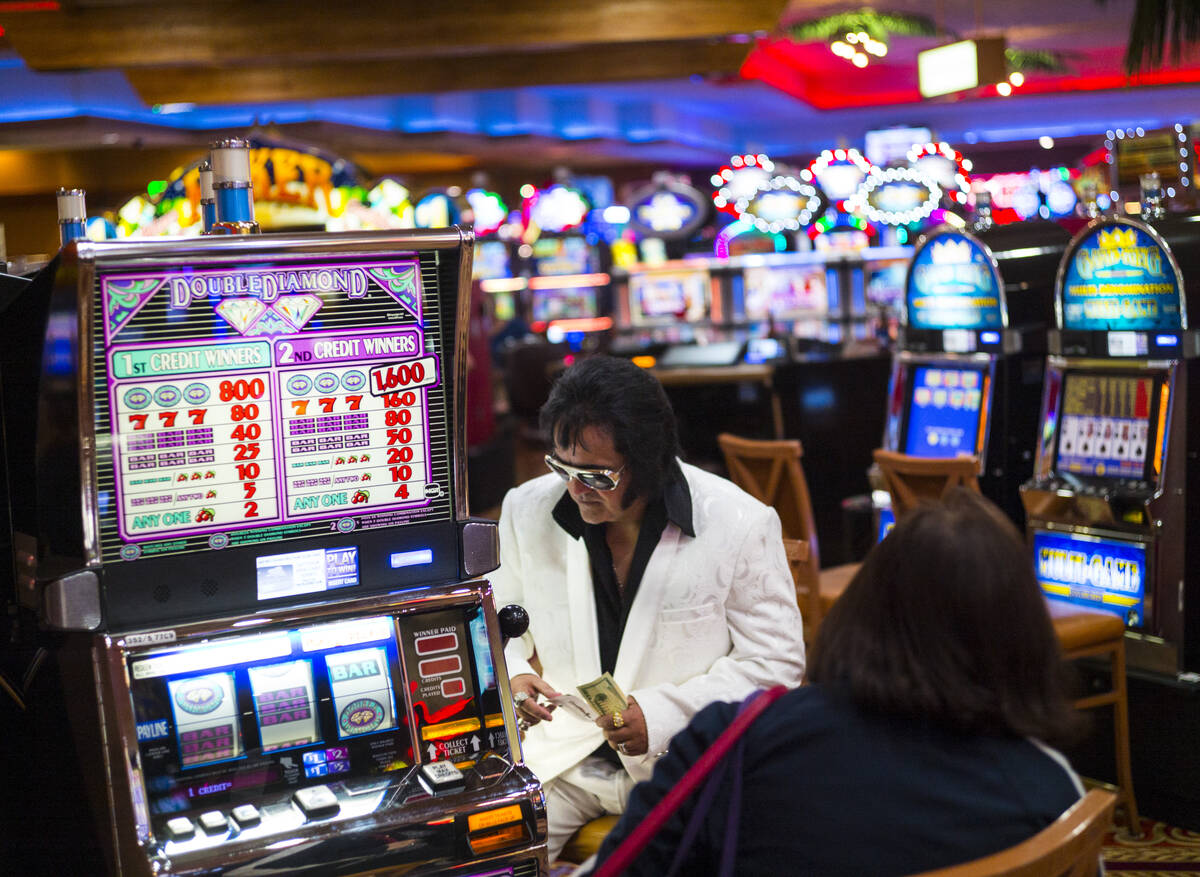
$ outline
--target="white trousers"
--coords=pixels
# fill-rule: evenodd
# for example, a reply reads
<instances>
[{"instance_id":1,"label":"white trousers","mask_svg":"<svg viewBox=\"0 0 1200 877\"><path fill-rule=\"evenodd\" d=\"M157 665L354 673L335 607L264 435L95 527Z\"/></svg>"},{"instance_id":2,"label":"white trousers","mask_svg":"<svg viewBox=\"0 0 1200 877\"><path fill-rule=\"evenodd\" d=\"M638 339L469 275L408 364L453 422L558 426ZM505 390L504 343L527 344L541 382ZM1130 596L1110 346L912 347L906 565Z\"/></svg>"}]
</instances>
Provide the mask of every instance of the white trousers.
<instances>
[{"instance_id":1,"label":"white trousers","mask_svg":"<svg viewBox=\"0 0 1200 877\"><path fill-rule=\"evenodd\" d=\"M548 851L550 863L557 860L567 842L578 829L590 821L606 814L618 815L622 813L635 782L624 768L612 764L596 756L589 756L557 777L543 784L547 805L548 837Z\"/></svg>"}]
</instances>

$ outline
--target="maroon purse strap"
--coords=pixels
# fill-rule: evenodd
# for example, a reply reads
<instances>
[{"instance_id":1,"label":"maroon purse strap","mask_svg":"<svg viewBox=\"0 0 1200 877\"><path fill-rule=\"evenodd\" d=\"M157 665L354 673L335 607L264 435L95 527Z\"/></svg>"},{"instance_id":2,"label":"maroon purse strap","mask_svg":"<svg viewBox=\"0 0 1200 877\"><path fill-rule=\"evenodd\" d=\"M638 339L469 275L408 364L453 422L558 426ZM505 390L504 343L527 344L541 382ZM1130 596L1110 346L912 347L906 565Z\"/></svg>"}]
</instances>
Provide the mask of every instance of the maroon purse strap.
<instances>
[{"instance_id":1,"label":"maroon purse strap","mask_svg":"<svg viewBox=\"0 0 1200 877\"><path fill-rule=\"evenodd\" d=\"M644 849L672 815L721 762L739 739L765 710L788 691L787 687L780 685L760 692L752 701L713 742L681 778L593 873L592 877L616 877L624 872Z\"/></svg>"}]
</instances>

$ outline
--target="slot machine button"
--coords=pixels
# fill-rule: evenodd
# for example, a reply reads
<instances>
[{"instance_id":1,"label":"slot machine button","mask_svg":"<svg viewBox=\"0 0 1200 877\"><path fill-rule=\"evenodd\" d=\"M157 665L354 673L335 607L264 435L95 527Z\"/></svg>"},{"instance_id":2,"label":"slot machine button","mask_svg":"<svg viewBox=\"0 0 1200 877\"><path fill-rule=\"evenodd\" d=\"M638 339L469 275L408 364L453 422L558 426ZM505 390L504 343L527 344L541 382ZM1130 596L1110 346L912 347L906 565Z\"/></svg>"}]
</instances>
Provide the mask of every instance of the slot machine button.
<instances>
[{"instance_id":1,"label":"slot machine button","mask_svg":"<svg viewBox=\"0 0 1200 877\"><path fill-rule=\"evenodd\" d=\"M241 828L247 828L258 824L261 820L261 816L257 807L252 804L244 804L236 807L231 811L231 815Z\"/></svg>"},{"instance_id":2,"label":"slot machine button","mask_svg":"<svg viewBox=\"0 0 1200 877\"><path fill-rule=\"evenodd\" d=\"M331 815L337 812L341 807L335 794L328 786L320 785L297 790L293 795L293 800L307 818L313 819Z\"/></svg>"},{"instance_id":3,"label":"slot machine button","mask_svg":"<svg viewBox=\"0 0 1200 877\"><path fill-rule=\"evenodd\" d=\"M172 840L181 841L191 838L195 833L195 827L191 820L186 817L176 817L167 821L166 826L167 833Z\"/></svg>"},{"instance_id":4,"label":"slot machine button","mask_svg":"<svg viewBox=\"0 0 1200 877\"><path fill-rule=\"evenodd\" d=\"M220 811L209 811L200 815L199 820L201 827L205 833L210 835L224 833L228 831L229 827L227 817Z\"/></svg>"}]
</instances>

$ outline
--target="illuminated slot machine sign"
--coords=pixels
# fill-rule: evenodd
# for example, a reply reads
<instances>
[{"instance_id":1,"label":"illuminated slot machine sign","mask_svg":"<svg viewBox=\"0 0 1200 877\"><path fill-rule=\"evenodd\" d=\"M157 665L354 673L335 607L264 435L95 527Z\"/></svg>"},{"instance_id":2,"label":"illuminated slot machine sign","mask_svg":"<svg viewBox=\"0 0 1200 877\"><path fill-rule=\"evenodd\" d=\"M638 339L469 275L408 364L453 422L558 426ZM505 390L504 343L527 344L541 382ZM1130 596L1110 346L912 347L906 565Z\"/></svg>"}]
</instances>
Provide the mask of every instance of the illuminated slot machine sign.
<instances>
[{"instance_id":1,"label":"illuminated slot machine sign","mask_svg":"<svg viewBox=\"0 0 1200 877\"><path fill-rule=\"evenodd\" d=\"M1101 609L1119 615L1129 627L1140 627L1145 621L1148 544L1081 534L1067 534L1038 530L1033 533L1033 550L1036 576L1046 595L1062 601L1092 609Z\"/></svg>"},{"instance_id":2,"label":"illuminated slot machine sign","mask_svg":"<svg viewBox=\"0 0 1200 877\"><path fill-rule=\"evenodd\" d=\"M428 535L431 542L384 535L384 528L445 524L454 520L448 375L453 369L454 314L441 306L437 252L322 259L272 258L270 249L252 263L136 266L98 262L95 279L94 427L97 437L98 545L109 583L111 612L136 619L153 563L205 550L215 578L256 583L250 601L392 584L406 567L431 582L457 576L457 546L452 532ZM249 549L245 560L224 559Z\"/></svg>"},{"instance_id":3,"label":"illuminated slot machine sign","mask_svg":"<svg viewBox=\"0 0 1200 877\"><path fill-rule=\"evenodd\" d=\"M356 617L215 638L203 643L136 650L125 657L149 819L171 852L188 854L225 841L230 817L238 824L233 839L242 844L296 828L293 800L311 817L351 819L368 816L381 807L382 788L372 778L400 779L413 765L448 762L465 771L488 753L509 752L483 612L479 605L462 606L410 614ZM363 790L358 793L330 796L327 784L337 781ZM204 832L180 831L181 818L204 825ZM223 818L220 833L207 823L215 812Z\"/></svg>"},{"instance_id":4,"label":"illuminated slot machine sign","mask_svg":"<svg viewBox=\"0 0 1200 877\"><path fill-rule=\"evenodd\" d=\"M988 329L997 330L1005 326L1003 286L994 257L984 245L970 235L942 229L932 233L914 254L908 273L905 296L905 323L908 328L920 330Z\"/></svg>"},{"instance_id":5,"label":"illuminated slot machine sign","mask_svg":"<svg viewBox=\"0 0 1200 877\"><path fill-rule=\"evenodd\" d=\"M1172 255L1156 232L1148 226L1127 220L1094 227L1073 244L1070 259L1064 261L1060 279L1062 327L1065 332L1108 330L1109 355L1146 355L1150 340L1139 332L1180 329L1182 324L1180 273Z\"/></svg>"}]
</instances>

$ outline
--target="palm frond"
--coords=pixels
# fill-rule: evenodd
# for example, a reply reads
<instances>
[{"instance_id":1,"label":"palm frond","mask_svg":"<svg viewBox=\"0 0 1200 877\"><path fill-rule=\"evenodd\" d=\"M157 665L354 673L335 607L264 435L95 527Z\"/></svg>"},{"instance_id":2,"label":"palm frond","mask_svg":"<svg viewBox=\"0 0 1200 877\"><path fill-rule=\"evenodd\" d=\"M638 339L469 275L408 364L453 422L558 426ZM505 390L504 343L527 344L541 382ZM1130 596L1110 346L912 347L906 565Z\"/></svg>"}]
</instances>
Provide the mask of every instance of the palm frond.
<instances>
[{"instance_id":1,"label":"palm frond","mask_svg":"<svg viewBox=\"0 0 1200 877\"><path fill-rule=\"evenodd\" d=\"M1153 69L1162 66L1165 51L1169 45L1172 63L1179 64L1187 46L1194 46L1200 39L1200 4L1193 0L1136 0L1124 63L1127 74L1133 75L1145 68ZM1101 6L1109 0L1095 0Z\"/></svg>"},{"instance_id":2,"label":"palm frond","mask_svg":"<svg viewBox=\"0 0 1200 877\"><path fill-rule=\"evenodd\" d=\"M1068 71L1068 66L1063 55L1057 52L1040 50L1025 50L1009 48L1004 51L1009 71L1060 73Z\"/></svg>"},{"instance_id":3,"label":"palm frond","mask_svg":"<svg viewBox=\"0 0 1200 877\"><path fill-rule=\"evenodd\" d=\"M885 42L889 35L924 36L936 35L938 31L932 19L921 15L893 13L881 13L869 8L843 12L795 24L787 28L787 34L796 42L825 41L851 33L865 32L876 40Z\"/></svg>"}]
</instances>

